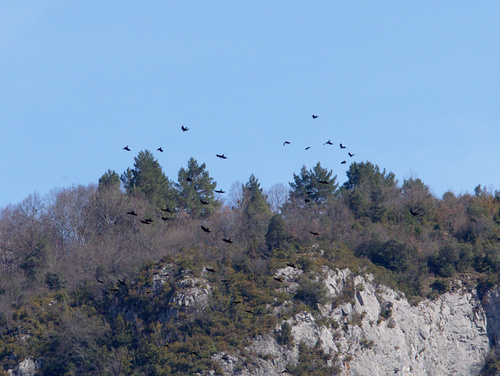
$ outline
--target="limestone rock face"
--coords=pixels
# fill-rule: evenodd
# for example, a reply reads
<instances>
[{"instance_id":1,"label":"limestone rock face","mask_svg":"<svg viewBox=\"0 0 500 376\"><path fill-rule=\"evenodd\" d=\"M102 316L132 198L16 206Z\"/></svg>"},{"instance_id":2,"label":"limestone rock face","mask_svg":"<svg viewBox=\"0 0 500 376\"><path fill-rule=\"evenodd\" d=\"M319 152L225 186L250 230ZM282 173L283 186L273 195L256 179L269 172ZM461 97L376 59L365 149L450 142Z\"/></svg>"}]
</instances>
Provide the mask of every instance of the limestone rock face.
<instances>
[{"instance_id":1,"label":"limestone rock face","mask_svg":"<svg viewBox=\"0 0 500 376\"><path fill-rule=\"evenodd\" d=\"M226 375L282 375L288 365L296 365L299 357L298 345L301 341L311 348L320 343L324 353L329 354L328 366L336 366L341 375L452 375L478 375L493 342L500 337L500 286L487 293L482 306L476 293L460 286L434 300L425 300L416 305L411 305L402 293L374 283L370 277L353 276L349 270L333 270L324 269L322 278L328 290L329 302L322 307L320 316L303 311L287 320L292 329L295 346L280 346L272 334L254 339L246 351L253 356L250 363L246 358L246 366L242 367L242 361L222 353L213 358L220 364ZM280 322L275 329L279 333L281 326Z\"/></svg>"},{"instance_id":2,"label":"limestone rock face","mask_svg":"<svg viewBox=\"0 0 500 376\"><path fill-rule=\"evenodd\" d=\"M34 358L28 357L20 363L18 365L15 369L12 370L8 370L7 373L12 376L33 376L37 373L36 372L40 367L40 362L33 359Z\"/></svg>"}]
</instances>

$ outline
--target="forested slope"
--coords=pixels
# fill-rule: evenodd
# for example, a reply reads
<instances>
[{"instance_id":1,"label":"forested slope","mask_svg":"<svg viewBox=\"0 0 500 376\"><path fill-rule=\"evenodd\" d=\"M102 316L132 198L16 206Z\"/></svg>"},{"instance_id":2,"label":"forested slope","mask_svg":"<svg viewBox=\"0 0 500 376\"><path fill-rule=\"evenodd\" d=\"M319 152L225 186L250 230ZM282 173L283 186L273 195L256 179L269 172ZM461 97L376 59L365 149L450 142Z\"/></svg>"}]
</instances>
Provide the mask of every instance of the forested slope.
<instances>
[{"instance_id":1,"label":"forested slope","mask_svg":"<svg viewBox=\"0 0 500 376\"><path fill-rule=\"evenodd\" d=\"M278 185L265 192L255 176L227 192L220 191L204 165L191 158L174 181L167 177L152 153L144 150L122 175L108 170L96 184L55 190L45 198L33 193L20 203L3 209L0 220L0 359L5 372L29 356L39 361L40 375L163 375L223 372L212 356L219 352L244 354L251 339L271 332L283 346L288 340L286 325L276 332L276 325L304 310L321 320L320 308L328 294L320 277L322 268L347 268L357 275L374 275L374 281L404 292L414 305L423 299L435 299L459 281L477 291L481 297L500 281L500 191L491 192L478 186L472 194L447 193L437 199L418 177L398 182L394 175L369 162L351 163L345 184L339 186L336 175L319 164L309 169L305 166L290 179L289 190ZM290 374L329 374L340 372L331 355L302 346L303 363L286 369ZM286 267L299 271L297 290L282 288L286 280L275 272ZM337 305L353 299L355 290L347 288L337 298ZM494 353L483 370L485 374L499 367Z\"/></svg>"}]
</instances>

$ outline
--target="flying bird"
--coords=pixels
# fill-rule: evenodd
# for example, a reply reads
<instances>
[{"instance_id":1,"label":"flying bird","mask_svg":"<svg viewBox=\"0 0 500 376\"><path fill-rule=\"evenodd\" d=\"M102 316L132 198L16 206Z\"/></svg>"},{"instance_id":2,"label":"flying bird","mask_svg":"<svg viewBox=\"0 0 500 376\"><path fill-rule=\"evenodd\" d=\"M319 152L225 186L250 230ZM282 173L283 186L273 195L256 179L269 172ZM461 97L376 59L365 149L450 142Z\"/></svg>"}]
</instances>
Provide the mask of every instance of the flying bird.
<instances>
[{"instance_id":1,"label":"flying bird","mask_svg":"<svg viewBox=\"0 0 500 376\"><path fill-rule=\"evenodd\" d=\"M332 140L328 140L324 145L329 144L327 145L332 145L334 144L330 141Z\"/></svg>"},{"instance_id":2,"label":"flying bird","mask_svg":"<svg viewBox=\"0 0 500 376\"><path fill-rule=\"evenodd\" d=\"M412 215L413 216L419 216L420 214L420 213L412 208L410 208L410 212Z\"/></svg>"},{"instance_id":3,"label":"flying bird","mask_svg":"<svg viewBox=\"0 0 500 376\"><path fill-rule=\"evenodd\" d=\"M216 273L216 270L212 268L206 267L205 269L210 272L212 273Z\"/></svg>"},{"instance_id":4,"label":"flying bird","mask_svg":"<svg viewBox=\"0 0 500 376\"><path fill-rule=\"evenodd\" d=\"M161 216L161 219L164 221L168 221L173 219L167 217Z\"/></svg>"},{"instance_id":5,"label":"flying bird","mask_svg":"<svg viewBox=\"0 0 500 376\"><path fill-rule=\"evenodd\" d=\"M125 286L128 286L125 282L119 279L116 280L121 284Z\"/></svg>"},{"instance_id":6,"label":"flying bird","mask_svg":"<svg viewBox=\"0 0 500 376\"><path fill-rule=\"evenodd\" d=\"M340 147L341 149L345 149L347 147L345 146L341 143L340 142Z\"/></svg>"},{"instance_id":7,"label":"flying bird","mask_svg":"<svg viewBox=\"0 0 500 376\"><path fill-rule=\"evenodd\" d=\"M123 149L127 151L131 151L128 145L127 146L123 148Z\"/></svg>"},{"instance_id":8,"label":"flying bird","mask_svg":"<svg viewBox=\"0 0 500 376\"><path fill-rule=\"evenodd\" d=\"M275 280L281 283L285 281L281 278L277 277L273 277Z\"/></svg>"},{"instance_id":9,"label":"flying bird","mask_svg":"<svg viewBox=\"0 0 500 376\"><path fill-rule=\"evenodd\" d=\"M189 128L184 126L181 126L182 131L185 132L189 130Z\"/></svg>"},{"instance_id":10,"label":"flying bird","mask_svg":"<svg viewBox=\"0 0 500 376\"><path fill-rule=\"evenodd\" d=\"M167 207L166 209L160 209L163 211L167 212L172 213L172 210Z\"/></svg>"},{"instance_id":11,"label":"flying bird","mask_svg":"<svg viewBox=\"0 0 500 376\"><path fill-rule=\"evenodd\" d=\"M202 200L201 198L200 201L203 205L207 205L211 203L210 202Z\"/></svg>"},{"instance_id":12,"label":"flying bird","mask_svg":"<svg viewBox=\"0 0 500 376\"><path fill-rule=\"evenodd\" d=\"M311 234L315 236L319 236L319 233L317 232L310 231Z\"/></svg>"},{"instance_id":13,"label":"flying bird","mask_svg":"<svg viewBox=\"0 0 500 376\"><path fill-rule=\"evenodd\" d=\"M293 268L297 268L297 266L296 265L291 263L287 263L286 265Z\"/></svg>"},{"instance_id":14,"label":"flying bird","mask_svg":"<svg viewBox=\"0 0 500 376\"><path fill-rule=\"evenodd\" d=\"M230 238L223 238L222 240L227 243L230 244L234 243L233 242Z\"/></svg>"},{"instance_id":15,"label":"flying bird","mask_svg":"<svg viewBox=\"0 0 500 376\"><path fill-rule=\"evenodd\" d=\"M209 233L212 231L207 227L201 226L201 228L204 232Z\"/></svg>"},{"instance_id":16,"label":"flying bird","mask_svg":"<svg viewBox=\"0 0 500 376\"><path fill-rule=\"evenodd\" d=\"M156 150L162 152L163 152L163 148L161 147L160 147Z\"/></svg>"},{"instance_id":17,"label":"flying bird","mask_svg":"<svg viewBox=\"0 0 500 376\"><path fill-rule=\"evenodd\" d=\"M305 148L305 150L309 150L310 148L310 146L309 146Z\"/></svg>"},{"instance_id":18,"label":"flying bird","mask_svg":"<svg viewBox=\"0 0 500 376\"><path fill-rule=\"evenodd\" d=\"M312 116L313 119L317 119L319 116L314 114Z\"/></svg>"},{"instance_id":19,"label":"flying bird","mask_svg":"<svg viewBox=\"0 0 500 376\"><path fill-rule=\"evenodd\" d=\"M119 288L111 288L108 290L116 292L121 290L117 289Z\"/></svg>"},{"instance_id":20,"label":"flying bird","mask_svg":"<svg viewBox=\"0 0 500 376\"><path fill-rule=\"evenodd\" d=\"M102 281L97 278L97 281L102 284L104 284L104 281Z\"/></svg>"},{"instance_id":21,"label":"flying bird","mask_svg":"<svg viewBox=\"0 0 500 376\"><path fill-rule=\"evenodd\" d=\"M225 191L221 190L215 190L215 192L221 194L225 193Z\"/></svg>"},{"instance_id":22,"label":"flying bird","mask_svg":"<svg viewBox=\"0 0 500 376\"><path fill-rule=\"evenodd\" d=\"M340 163L342 164L346 164L347 162L348 161L344 160Z\"/></svg>"},{"instance_id":23,"label":"flying bird","mask_svg":"<svg viewBox=\"0 0 500 376\"><path fill-rule=\"evenodd\" d=\"M289 141L285 141L283 144L283 146L290 144L290 142Z\"/></svg>"},{"instance_id":24,"label":"flying bird","mask_svg":"<svg viewBox=\"0 0 500 376\"><path fill-rule=\"evenodd\" d=\"M227 157L223 154L216 154L216 156L222 159L227 159Z\"/></svg>"},{"instance_id":25,"label":"flying bird","mask_svg":"<svg viewBox=\"0 0 500 376\"><path fill-rule=\"evenodd\" d=\"M355 154L348 152L349 157L353 157Z\"/></svg>"},{"instance_id":26,"label":"flying bird","mask_svg":"<svg viewBox=\"0 0 500 376\"><path fill-rule=\"evenodd\" d=\"M310 202L311 200L309 198L305 198L304 201L306 203Z\"/></svg>"},{"instance_id":27,"label":"flying bird","mask_svg":"<svg viewBox=\"0 0 500 376\"><path fill-rule=\"evenodd\" d=\"M318 178L318 183L323 184L329 184L329 182L324 180L319 180Z\"/></svg>"},{"instance_id":28,"label":"flying bird","mask_svg":"<svg viewBox=\"0 0 500 376\"><path fill-rule=\"evenodd\" d=\"M150 224L154 221L150 218L146 219L139 221L144 224Z\"/></svg>"},{"instance_id":29,"label":"flying bird","mask_svg":"<svg viewBox=\"0 0 500 376\"><path fill-rule=\"evenodd\" d=\"M127 212L128 215L136 216L139 214L135 213L136 212L132 210L132 211Z\"/></svg>"},{"instance_id":30,"label":"flying bird","mask_svg":"<svg viewBox=\"0 0 500 376\"><path fill-rule=\"evenodd\" d=\"M191 182L192 180L192 178L188 176L186 179L187 182Z\"/></svg>"}]
</instances>

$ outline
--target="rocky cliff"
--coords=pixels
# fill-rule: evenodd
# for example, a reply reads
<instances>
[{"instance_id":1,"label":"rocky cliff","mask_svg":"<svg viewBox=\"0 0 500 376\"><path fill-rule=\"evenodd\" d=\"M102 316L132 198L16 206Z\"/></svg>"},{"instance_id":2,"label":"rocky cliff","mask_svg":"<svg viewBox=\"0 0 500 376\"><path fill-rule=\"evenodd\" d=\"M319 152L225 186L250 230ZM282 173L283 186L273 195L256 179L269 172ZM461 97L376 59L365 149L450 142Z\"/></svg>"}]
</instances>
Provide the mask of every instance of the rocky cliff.
<instances>
[{"instance_id":1,"label":"rocky cliff","mask_svg":"<svg viewBox=\"0 0 500 376\"><path fill-rule=\"evenodd\" d=\"M376 285L370 277L353 276L349 270L332 271L325 268L322 278L328 290L329 302L321 307L321 313L316 315L303 311L286 320L291 326L293 345L280 345L272 333L255 339L247 349L251 358L220 353L214 357L221 365L226 375L285 375L288 369L297 365L299 358L299 343L310 348L321 348L319 352L323 357L313 360L330 368L333 374L356 375L478 375L491 346L500 334L500 288L489 291L482 305L476 293L459 284L455 288L433 300L425 300L416 305L410 304L403 294L383 286ZM338 305L336 297L345 296L345 288L350 289L353 300ZM288 268L277 272L292 279L294 271ZM278 333L282 327L282 323L275 328Z\"/></svg>"}]
</instances>

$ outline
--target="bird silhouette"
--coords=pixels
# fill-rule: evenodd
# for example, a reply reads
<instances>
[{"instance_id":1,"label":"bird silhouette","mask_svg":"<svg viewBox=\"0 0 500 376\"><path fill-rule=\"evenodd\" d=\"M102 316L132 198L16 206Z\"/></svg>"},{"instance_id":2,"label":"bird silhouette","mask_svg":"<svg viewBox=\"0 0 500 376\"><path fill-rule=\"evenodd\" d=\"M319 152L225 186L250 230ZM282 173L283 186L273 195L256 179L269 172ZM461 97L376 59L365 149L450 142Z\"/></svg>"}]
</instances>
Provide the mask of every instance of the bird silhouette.
<instances>
[{"instance_id":1,"label":"bird silhouette","mask_svg":"<svg viewBox=\"0 0 500 376\"><path fill-rule=\"evenodd\" d=\"M332 145L334 144L330 141L332 140L328 140L324 145L329 144L327 145Z\"/></svg>"},{"instance_id":2,"label":"bird silhouette","mask_svg":"<svg viewBox=\"0 0 500 376\"><path fill-rule=\"evenodd\" d=\"M127 146L123 148L123 149L127 151L131 151L131 150L128 145Z\"/></svg>"},{"instance_id":3,"label":"bird silhouette","mask_svg":"<svg viewBox=\"0 0 500 376\"><path fill-rule=\"evenodd\" d=\"M285 141L283 144L283 146L290 144L290 142L289 141Z\"/></svg>"},{"instance_id":4,"label":"bird silhouette","mask_svg":"<svg viewBox=\"0 0 500 376\"><path fill-rule=\"evenodd\" d=\"M223 154L216 154L216 156L222 159L227 159L227 157Z\"/></svg>"},{"instance_id":5,"label":"bird silhouette","mask_svg":"<svg viewBox=\"0 0 500 376\"><path fill-rule=\"evenodd\" d=\"M184 126L181 126L182 131L185 132L189 130L189 128Z\"/></svg>"},{"instance_id":6,"label":"bird silhouette","mask_svg":"<svg viewBox=\"0 0 500 376\"><path fill-rule=\"evenodd\" d=\"M209 233L212 231L207 227L201 226L201 228L204 232Z\"/></svg>"},{"instance_id":7,"label":"bird silhouette","mask_svg":"<svg viewBox=\"0 0 500 376\"><path fill-rule=\"evenodd\" d=\"M234 243L233 242L230 238L223 238L222 240L227 243L230 244Z\"/></svg>"},{"instance_id":8,"label":"bird silhouette","mask_svg":"<svg viewBox=\"0 0 500 376\"><path fill-rule=\"evenodd\" d=\"M209 205L210 203L211 202L205 201L202 199L200 199L200 202L204 205Z\"/></svg>"},{"instance_id":9,"label":"bird silhouette","mask_svg":"<svg viewBox=\"0 0 500 376\"><path fill-rule=\"evenodd\" d=\"M187 177L186 180L188 182L192 182L192 178L191 177Z\"/></svg>"},{"instance_id":10,"label":"bird silhouette","mask_svg":"<svg viewBox=\"0 0 500 376\"><path fill-rule=\"evenodd\" d=\"M297 268L297 266L296 265L291 263L287 263L286 265L293 268Z\"/></svg>"},{"instance_id":11,"label":"bird silhouette","mask_svg":"<svg viewBox=\"0 0 500 376\"><path fill-rule=\"evenodd\" d=\"M309 146L305 148L305 150L309 150L310 148L310 146Z\"/></svg>"},{"instance_id":12,"label":"bird silhouette","mask_svg":"<svg viewBox=\"0 0 500 376\"><path fill-rule=\"evenodd\" d=\"M341 143L340 142L340 147L341 149L345 149L347 147L345 146Z\"/></svg>"},{"instance_id":13,"label":"bird silhouette","mask_svg":"<svg viewBox=\"0 0 500 376\"><path fill-rule=\"evenodd\" d=\"M349 157L353 157L355 154L348 152Z\"/></svg>"},{"instance_id":14,"label":"bird silhouette","mask_svg":"<svg viewBox=\"0 0 500 376\"><path fill-rule=\"evenodd\" d=\"M340 163L342 164L346 164L347 162L348 161L344 160Z\"/></svg>"},{"instance_id":15,"label":"bird silhouette","mask_svg":"<svg viewBox=\"0 0 500 376\"><path fill-rule=\"evenodd\" d=\"M116 280L121 284L125 286L128 286L125 282L119 279Z\"/></svg>"},{"instance_id":16,"label":"bird silhouette","mask_svg":"<svg viewBox=\"0 0 500 376\"><path fill-rule=\"evenodd\" d=\"M101 280L97 278L97 281L102 284L104 284L104 281L101 281Z\"/></svg>"},{"instance_id":17,"label":"bird silhouette","mask_svg":"<svg viewBox=\"0 0 500 376\"><path fill-rule=\"evenodd\" d=\"M312 116L313 119L317 119L319 116L314 114Z\"/></svg>"},{"instance_id":18,"label":"bird silhouette","mask_svg":"<svg viewBox=\"0 0 500 376\"><path fill-rule=\"evenodd\" d=\"M212 268L206 267L205 269L210 272L212 273L216 273L216 270Z\"/></svg>"},{"instance_id":19,"label":"bird silhouette","mask_svg":"<svg viewBox=\"0 0 500 376\"><path fill-rule=\"evenodd\" d=\"M139 214L135 213L136 212L132 210L132 211L127 212L128 215L136 216Z\"/></svg>"},{"instance_id":20,"label":"bird silhouette","mask_svg":"<svg viewBox=\"0 0 500 376\"><path fill-rule=\"evenodd\" d=\"M311 234L315 236L319 236L319 233L317 232L310 231Z\"/></svg>"},{"instance_id":21,"label":"bird silhouette","mask_svg":"<svg viewBox=\"0 0 500 376\"><path fill-rule=\"evenodd\" d=\"M148 225L152 223L154 221L150 218L146 219L139 221L144 224L148 224Z\"/></svg>"},{"instance_id":22,"label":"bird silhouette","mask_svg":"<svg viewBox=\"0 0 500 376\"><path fill-rule=\"evenodd\" d=\"M156 150L162 152L163 152L163 148L161 147L160 147Z\"/></svg>"},{"instance_id":23,"label":"bird silhouette","mask_svg":"<svg viewBox=\"0 0 500 376\"><path fill-rule=\"evenodd\" d=\"M117 289L119 288L111 288L108 290L116 292L121 290Z\"/></svg>"},{"instance_id":24,"label":"bird silhouette","mask_svg":"<svg viewBox=\"0 0 500 376\"><path fill-rule=\"evenodd\" d=\"M318 179L318 183L323 184L329 184L329 182L325 180L322 180Z\"/></svg>"},{"instance_id":25,"label":"bird silhouette","mask_svg":"<svg viewBox=\"0 0 500 376\"><path fill-rule=\"evenodd\" d=\"M305 198L304 201L306 203L310 202L311 200L309 198Z\"/></svg>"},{"instance_id":26,"label":"bird silhouette","mask_svg":"<svg viewBox=\"0 0 500 376\"><path fill-rule=\"evenodd\" d=\"M410 208L410 212L412 216L419 216L420 214L419 212L412 208Z\"/></svg>"},{"instance_id":27,"label":"bird silhouette","mask_svg":"<svg viewBox=\"0 0 500 376\"><path fill-rule=\"evenodd\" d=\"M161 209L161 210L166 212L173 213L173 211L167 207L166 209Z\"/></svg>"},{"instance_id":28,"label":"bird silhouette","mask_svg":"<svg viewBox=\"0 0 500 376\"><path fill-rule=\"evenodd\" d=\"M215 190L215 192L221 194L225 193L225 191L221 190Z\"/></svg>"},{"instance_id":29,"label":"bird silhouette","mask_svg":"<svg viewBox=\"0 0 500 376\"><path fill-rule=\"evenodd\" d=\"M161 219L164 221L168 221L173 219L167 217L161 216Z\"/></svg>"},{"instance_id":30,"label":"bird silhouette","mask_svg":"<svg viewBox=\"0 0 500 376\"><path fill-rule=\"evenodd\" d=\"M275 277L273 277L273 279L281 283L284 282L283 278Z\"/></svg>"}]
</instances>

